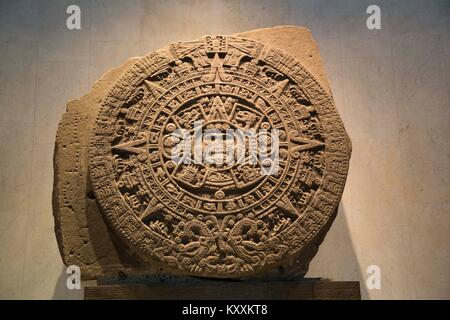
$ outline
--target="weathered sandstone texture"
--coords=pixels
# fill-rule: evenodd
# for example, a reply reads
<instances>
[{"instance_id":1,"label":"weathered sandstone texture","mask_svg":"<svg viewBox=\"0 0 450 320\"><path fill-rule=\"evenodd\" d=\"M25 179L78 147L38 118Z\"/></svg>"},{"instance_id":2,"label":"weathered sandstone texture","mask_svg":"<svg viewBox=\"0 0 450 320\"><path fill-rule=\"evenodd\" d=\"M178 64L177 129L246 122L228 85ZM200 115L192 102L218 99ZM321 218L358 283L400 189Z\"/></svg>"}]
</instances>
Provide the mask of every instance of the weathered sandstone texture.
<instances>
[{"instance_id":1,"label":"weathered sandstone texture","mask_svg":"<svg viewBox=\"0 0 450 320\"><path fill-rule=\"evenodd\" d=\"M139 58L132 58L123 65L106 73L86 96L70 102L58 129L54 162L55 167L54 202L55 229L62 257L66 264L81 266L83 279L116 274L170 274L242 279L255 278L289 278L302 277L335 217L347 175L351 145L335 106L315 42L307 28L284 26L226 36L208 36L189 42L178 42ZM195 121L202 121L201 128L224 132L228 129L279 130L279 170L266 176L262 170L272 163L237 163L224 165L176 162L170 157L174 147L179 141L172 136L178 128L192 133ZM209 145L204 140L192 147ZM275 143L267 137L267 145Z\"/></svg>"}]
</instances>

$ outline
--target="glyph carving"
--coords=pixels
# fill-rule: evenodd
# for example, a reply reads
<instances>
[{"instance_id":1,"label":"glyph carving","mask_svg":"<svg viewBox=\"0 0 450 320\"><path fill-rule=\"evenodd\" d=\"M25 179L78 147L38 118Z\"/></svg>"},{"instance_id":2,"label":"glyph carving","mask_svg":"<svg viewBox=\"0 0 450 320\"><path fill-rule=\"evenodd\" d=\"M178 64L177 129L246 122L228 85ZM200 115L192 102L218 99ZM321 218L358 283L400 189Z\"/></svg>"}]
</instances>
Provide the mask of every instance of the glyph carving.
<instances>
[{"instance_id":1,"label":"glyph carving","mask_svg":"<svg viewBox=\"0 0 450 320\"><path fill-rule=\"evenodd\" d=\"M154 52L138 60L116 83L104 99L96 120L90 144L90 176L97 201L106 219L114 231L142 261L156 261L179 273L215 277L245 277L255 275L292 261L307 248L333 216L341 197L347 174L351 145L332 98L300 62L282 51L253 40L231 36L207 36L197 41L174 43L167 49ZM221 164L172 161L171 152L179 141L172 133L178 129L193 133L196 121L204 129L214 129L225 134L226 130L278 130L278 169L275 174L262 174L264 164L243 162ZM204 147L213 142L202 139L199 143Z\"/></svg>"}]
</instances>

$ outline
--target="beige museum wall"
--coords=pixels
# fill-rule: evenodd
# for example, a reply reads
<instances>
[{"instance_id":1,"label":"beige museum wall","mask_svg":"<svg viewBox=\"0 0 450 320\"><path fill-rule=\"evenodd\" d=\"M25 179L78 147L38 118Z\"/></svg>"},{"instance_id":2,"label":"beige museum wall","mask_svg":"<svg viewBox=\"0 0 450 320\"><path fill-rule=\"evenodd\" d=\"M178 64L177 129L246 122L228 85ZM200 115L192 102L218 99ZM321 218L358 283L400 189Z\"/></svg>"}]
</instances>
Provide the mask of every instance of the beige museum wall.
<instances>
[{"instance_id":1,"label":"beige museum wall","mask_svg":"<svg viewBox=\"0 0 450 320\"><path fill-rule=\"evenodd\" d=\"M65 275L54 238L51 205L53 144L57 125L67 100L81 96L105 70L122 63L127 57L141 55L172 41L192 39L207 33L231 33L282 24L304 25L310 27L319 45L338 108L353 142L353 151L349 177L338 217L313 263L308 276L361 281L363 297L374 299L404 298L409 299L450 298L450 112L449 99L450 75L450 1L367 1L321 0L291 1L269 0L124 1L66 0L59 1L1 0L0 11L0 298L81 298L81 292L65 290ZM70 31L65 28L66 8L70 4L79 4L82 15L82 30ZM374 31L365 27L366 9L369 4L378 4L381 9L382 29ZM369 265L378 265L381 269L381 290L368 290L365 285Z\"/></svg>"}]
</instances>

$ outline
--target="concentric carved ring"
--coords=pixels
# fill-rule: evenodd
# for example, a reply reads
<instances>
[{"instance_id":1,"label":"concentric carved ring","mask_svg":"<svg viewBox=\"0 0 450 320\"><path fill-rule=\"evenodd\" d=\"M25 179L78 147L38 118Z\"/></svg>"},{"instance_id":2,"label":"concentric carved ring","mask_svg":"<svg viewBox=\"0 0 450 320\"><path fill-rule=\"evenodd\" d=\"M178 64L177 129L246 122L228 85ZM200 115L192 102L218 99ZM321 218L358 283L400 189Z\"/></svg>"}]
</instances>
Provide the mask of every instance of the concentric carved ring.
<instances>
[{"instance_id":1,"label":"concentric carved ring","mask_svg":"<svg viewBox=\"0 0 450 320\"><path fill-rule=\"evenodd\" d=\"M117 234L145 261L157 261L180 273L216 277L239 277L257 274L281 264L301 252L326 224L337 208L345 183L350 152L350 142L335 108L332 97L326 93L310 73L295 59L279 50L249 39L223 36L210 36L197 41L175 43L166 50L157 51L140 59L120 79L105 98L96 121L90 148L90 174L96 197L104 215ZM173 152L182 139L173 132L184 132L194 137L197 130L216 130L225 140L236 141L236 132L277 131L277 170L268 175L263 169L270 161L251 161L247 151L243 151L243 160L228 163L173 160ZM192 155L198 146L213 145L218 142L204 137L199 142L191 141ZM273 149L274 140L268 139Z\"/></svg>"}]
</instances>

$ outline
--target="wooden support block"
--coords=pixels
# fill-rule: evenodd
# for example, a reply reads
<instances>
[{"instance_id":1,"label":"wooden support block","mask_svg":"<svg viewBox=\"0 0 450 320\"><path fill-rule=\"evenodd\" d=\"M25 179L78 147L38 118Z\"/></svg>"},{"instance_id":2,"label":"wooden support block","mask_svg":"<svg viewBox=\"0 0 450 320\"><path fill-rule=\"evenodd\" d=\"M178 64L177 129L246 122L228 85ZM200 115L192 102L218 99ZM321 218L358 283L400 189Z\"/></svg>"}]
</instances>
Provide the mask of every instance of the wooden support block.
<instances>
[{"instance_id":1,"label":"wooden support block","mask_svg":"<svg viewBox=\"0 0 450 320\"><path fill-rule=\"evenodd\" d=\"M336 299L343 300L361 300L359 282L355 281L339 281L317 280L291 281L251 282L225 281L218 281L212 280L207 281L188 283L189 282L180 283L176 282L168 283L163 283L159 282L143 284L107 284L85 287L84 293L86 300L130 299L143 300L264 300L332 300Z\"/></svg>"}]
</instances>

